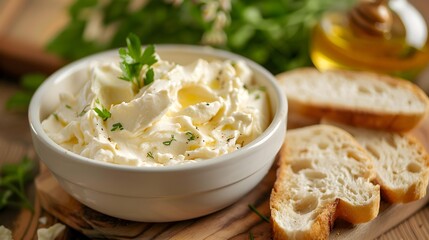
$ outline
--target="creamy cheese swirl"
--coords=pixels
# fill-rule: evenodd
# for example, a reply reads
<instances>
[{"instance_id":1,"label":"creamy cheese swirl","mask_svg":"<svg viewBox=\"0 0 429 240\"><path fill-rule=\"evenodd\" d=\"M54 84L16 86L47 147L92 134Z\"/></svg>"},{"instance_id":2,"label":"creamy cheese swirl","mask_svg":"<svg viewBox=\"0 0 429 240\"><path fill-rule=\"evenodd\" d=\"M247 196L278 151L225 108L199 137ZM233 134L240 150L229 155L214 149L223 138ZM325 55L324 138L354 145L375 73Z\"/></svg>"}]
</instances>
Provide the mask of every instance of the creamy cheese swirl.
<instances>
[{"instance_id":1,"label":"creamy cheese swirl","mask_svg":"<svg viewBox=\"0 0 429 240\"><path fill-rule=\"evenodd\" d=\"M130 82L119 79L122 73L118 62L96 62L90 65L89 79L77 95L66 93L60 93L60 104L53 114L43 121L42 125L49 137L64 148L91 159L123 165L144 166L159 166L174 165L214 158L234 151L249 143L263 132L270 122L269 101L263 87L255 86L252 80L252 72L243 61L211 61L199 60L189 65L185 66L162 60L158 57L158 62L153 65L155 82L141 88L138 93L134 93ZM110 112L110 117L104 121L93 109L103 107Z\"/></svg>"}]
</instances>

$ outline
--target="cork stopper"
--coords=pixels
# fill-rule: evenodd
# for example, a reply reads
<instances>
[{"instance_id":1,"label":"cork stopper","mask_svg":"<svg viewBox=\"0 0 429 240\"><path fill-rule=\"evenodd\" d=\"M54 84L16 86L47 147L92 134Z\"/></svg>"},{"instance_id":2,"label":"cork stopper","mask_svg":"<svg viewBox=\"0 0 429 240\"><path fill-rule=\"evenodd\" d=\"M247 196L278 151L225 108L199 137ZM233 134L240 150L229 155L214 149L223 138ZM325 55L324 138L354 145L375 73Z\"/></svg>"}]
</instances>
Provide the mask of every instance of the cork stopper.
<instances>
[{"instance_id":1,"label":"cork stopper","mask_svg":"<svg viewBox=\"0 0 429 240\"><path fill-rule=\"evenodd\" d=\"M362 32L369 34L369 35L382 36L390 33L392 29L393 21L393 16L391 11L388 7L388 0L361 0L350 12L350 19L353 27Z\"/></svg>"}]
</instances>

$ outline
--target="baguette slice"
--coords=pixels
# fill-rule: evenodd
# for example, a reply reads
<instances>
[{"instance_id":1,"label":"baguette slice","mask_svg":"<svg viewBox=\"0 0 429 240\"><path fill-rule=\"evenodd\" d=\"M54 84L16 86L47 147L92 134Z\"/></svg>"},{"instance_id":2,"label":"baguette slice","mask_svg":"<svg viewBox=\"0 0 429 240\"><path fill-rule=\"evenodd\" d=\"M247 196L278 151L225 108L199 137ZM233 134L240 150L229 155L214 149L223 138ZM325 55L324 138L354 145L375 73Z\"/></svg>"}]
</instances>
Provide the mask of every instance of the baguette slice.
<instances>
[{"instance_id":1,"label":"baguette slice","mask_svg":"<svg viewBox=\"0 0 429 240\"><path fill-rule=\"evenodd\" d=\"M382 197L389 202L394 203L405 203L417 200L423 198L426 194L429 178L429 157L427 152L417 139L409 135L403 134L359 128L323 120L321 121L342 128L348 132L369 152L374 164L377 176L376 179L379 184L381 189Z\"/></svg>"},{"instance_id":2,"label":"baguette slice","mask_svg":"<svg viewBox=\"0 0 429 240\"><path fill-rule=\"evenodd\" d=\"M270 197L270 205L274 239L327 239L334 220L338 217L354 224L370 221L376 217L379 211L380 197L379 187L371 182L375 177L372 167L372 163L365 150L354 140L352 136L343 130L329 125L316 125L288 131L285 143L281 151L276 181Z\"/></svg>"},{"instance_id":3,"label":"baguette slice","mask_svg":"<svg viewBox=\"0 0 429 240\"><path fill-rule=\"evenodd\" d=\"M429 110L429 100L425 93L417 86L407 81L384 75L366 72L357 72L341 70L336 70L321 72L313 68L303 68L284 73L277 76L278 81L282 86L288 98L290 111L295 111L301 114L319 119L326 117L346 124L363 127L396 131L407 131L415 127L422 119Z\"/></svg>"}]
</instances>

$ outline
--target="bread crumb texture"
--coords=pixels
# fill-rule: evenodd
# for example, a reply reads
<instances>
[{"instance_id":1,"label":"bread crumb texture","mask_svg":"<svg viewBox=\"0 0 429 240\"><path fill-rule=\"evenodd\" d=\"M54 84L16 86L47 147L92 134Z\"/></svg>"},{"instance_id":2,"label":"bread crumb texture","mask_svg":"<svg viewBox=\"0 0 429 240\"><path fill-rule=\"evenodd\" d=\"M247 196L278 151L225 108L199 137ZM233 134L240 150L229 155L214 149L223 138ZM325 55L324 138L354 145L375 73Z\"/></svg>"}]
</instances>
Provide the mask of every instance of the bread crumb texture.
<instances>
[{"instance_id":1,"label":"bread crumb texture","mask_svg":"<svg viewBox=\"0 0 429 240\"><path fill-rule=\"evenodd\" d=\"M411 83L403 80L399 80L392 77L366 72L340 71L341 70L321 72L315 69L309 68L304 68L281 74L277 77L281 83L284 83L284 88L288 97L296 101L312 105L333 106L346 109L353 108L368 112L381 112L391 114L405 113L410 114L420 114L425 112L428 107L428 99L418 87Z\"/></svg>"},{"instance_id":2,"label":"bread crumb texture","mask_svg":"<svg viewBox=\"0 0 429 240\"><path fill-rule=\"evenodd\" d=\"M376 178L372 162L365 150L359 146L350 134L336 127L325 125L317 125L288 131L286 141L281 153L277 178L271 195L270 204L273 227L274 239L327 239L334 220L338 217L355 224L369 221L376 217L379 209L380 195L379 186L371 182Z\"/></svg>"},{"instance_id":3,"label":"bread crumb texture","mask_svg":"<svg viewBox=\"0 0 429 240\"><path fill-rule=\"evenodd\" d=\"M373 161L377 176L377 181L381 187L383 198L388 201L394 203L404 203L420 199L425 196L429 178L429 157L427 152L418 140L406 134L396 133L384 131L380 131L354 127L332 122L327 122L345 130L351 134L368 152Z\"/></svg>"}]
</instances>

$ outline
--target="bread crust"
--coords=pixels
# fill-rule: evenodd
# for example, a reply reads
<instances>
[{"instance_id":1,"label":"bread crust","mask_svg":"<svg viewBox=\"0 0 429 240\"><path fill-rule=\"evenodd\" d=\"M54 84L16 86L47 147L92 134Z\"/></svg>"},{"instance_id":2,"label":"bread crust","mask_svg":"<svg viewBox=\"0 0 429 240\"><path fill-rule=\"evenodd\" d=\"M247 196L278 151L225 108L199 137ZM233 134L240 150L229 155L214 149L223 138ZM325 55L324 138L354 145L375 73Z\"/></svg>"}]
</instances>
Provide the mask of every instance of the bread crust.
<instances>
[{"instance_id":1,"label":"bread crust","mask_svg":"<svg viewBox=\"0 0 429 240\"><path fill-rule=\"evenodd\" d=\"M304 104L291 98L289 101L289 110L293 112L319 120L323 118L358 127L362 127L382 130L400 132L405 132L411 130L420 123L424 115L414 114L403 115L393 114L382 114L349 109L342 109L338 106L328 106Z\"/></svg>"},{"instance_id":2,"label":"bread crust","mask_svg":"<svg viewBox=\"0 0 429 240\"><path fill-rule=\"evenodd\" d=\"M328 239L330 231L332 228L337 217L336 212L337 207L340 200L336 199L329 203L324 206L312 225L309 231L304 233L299 239L308 240L321 240ZM279 200L286 195L290 195L288 193L282 192L280 186L282 181L293 181L289 175L281 174L285 170L282 168L287 168L286 157L288 154L288 148L286 147L286 143L284 143L280 151L278 164L277 175L277 179L272 190L270 198L270 208L272 213L275 208L280 208L282 203ZM281 227L272 214L271 219L273 238L277 240L288 240L289 238L286 233Z\"/></svg>"},{"instance_id":3,"label":"bread crust","mask_svg":"<svg viewBox=\"0 0 429 240\"><path fill-rule=\"evenodd\" d=\"M406 203L423 198L426 194L429 178L429 156L422 144L414 137L408 134L402 133L395 133L383 131L374 131L361 128L356 128L324 119L322 119L322 123L339 127L349 132L365 148L371 153L373 160L379 165L376 169L377 174L376 181L380 186L382 198L387 201L393 203ZM391 141L389 153L398 152L407 151L402 154L386 157L383 144ZM387 175L392 176L396 176L408 179L403 182L396 183L388 178L382 178ZM413 163L418 163L418 169L413 170L407 168ZM391 172L396 170L399 173ZM403 166L397 166L398 163ZM411 178L414 180L409 180Z\"/></svg>"},{"instance_id":4,"label":"bread crust","mask_svg":"<svg viewBox=\"0 0 429 240\"><path fill-rule=\"evenodd\" d=\"M295 149L290 146L286 140L280 151L277 172L277 179L272 190L270 198L271 219L273 235L274 239L280 240L287 239L328 239L332 227L336 218L340 218L355 224L369 221L375 218L378 214L380 202L379 186L375 186L374 190L375 196L369 203L358 206L354 205L338 198L326 201L323 206L318 206L315 211L317 215L311 224L311 227L307 230L294 233L292 237L282 228L281 224L278 220L280 215L279 211L288 199L292 199L292 194L282 184L294 181L290 163L288 158ZM355 140L351 135L341 130L343 134L348 136L349 143L356 147L360 151L365 153L365 151ZM369 171L366 176L368 180L375 180L375 172ZM368 156L367 168L373 171L370 159ZM331 127L324 125L325 128Z\"/></svg>"},{"instance_id":5,"label":"bread crust","mask_svg":"<svg viewBox=\"0 0 429 240\"><path fill-rule=\"evenodd\" d=\"M425 111L420 113L399 113L395 114L384 112L373 111L366 109L349 108L335 104L331 105L317 103L303 102L288 95L289 107L290 111L294 112L317 119L325 118L355 126L399 132L404 132L413 129L426 116L429 111L429 99L423 91L413 83L404 80L381 74L366 72L359 72L343 70L330 70L329 72L339 75L345 76L373 78L376 81L382 81L393 87L406 89L412 92L418 99L424 103L425 107ZM279 74L275 77L287 89L287 79L296 75L304 75L324 74L313 68L303 68Z\"/></svg>"},{"instance_id":6,"label":"bread crust","mask_svg":"<svg viewBox=\"0 0 429 240\"><path fill-rule=\"evenodd\" d=\"M380 184L382 197L387 201L393 203L406 203L418 200L422 198L426 195L429 179L429 156L424 148L421 144L415 137L408 135L402 136L409 141L409 145L413 145L413 148L422 153L422 157L421 161L423 164L423 168L419 180L409 187L409 188L401 190L391 188L386 184L379 178L377 176L377 182Z\"/></svg>"}]
</instances>

